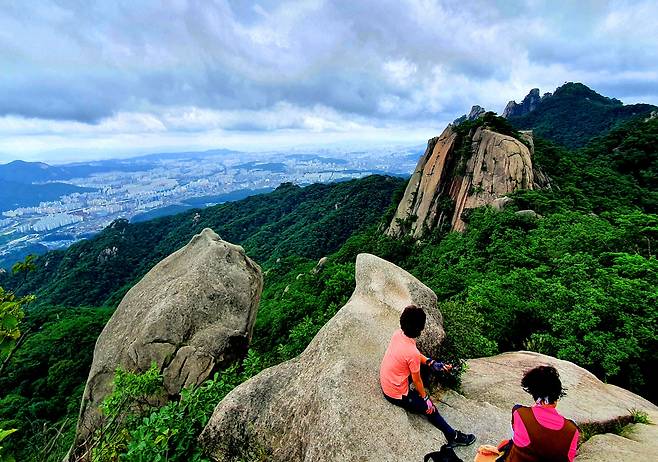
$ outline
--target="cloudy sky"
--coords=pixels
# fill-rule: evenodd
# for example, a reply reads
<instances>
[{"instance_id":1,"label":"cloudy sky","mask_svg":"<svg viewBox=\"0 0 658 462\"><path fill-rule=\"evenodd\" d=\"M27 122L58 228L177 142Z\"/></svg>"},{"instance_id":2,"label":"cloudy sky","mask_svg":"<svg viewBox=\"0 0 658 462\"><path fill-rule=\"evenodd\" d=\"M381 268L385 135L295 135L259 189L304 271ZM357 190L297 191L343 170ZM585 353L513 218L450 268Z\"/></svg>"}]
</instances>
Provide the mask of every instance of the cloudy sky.
<instances>
[{"instance_id":1,"label":"cloudy sky","mask_svg":"<svg viewBox=\"0 0 658 462\"><path fill-rule=\"evenodd\" d=\"M154 151L229 147L258 150L300 145L420 143L440 132L444 125L477 103L500 113L509 99L520 100L533 86L549 92L566 81L581 81L601 93L628 102L658 103L658 1L569 1L307 0L285 1L210 0L128 1L112 0L0 0L0 160L25 159L54 162L78 158L110 157Z\"/></svg>"}]
</instances>

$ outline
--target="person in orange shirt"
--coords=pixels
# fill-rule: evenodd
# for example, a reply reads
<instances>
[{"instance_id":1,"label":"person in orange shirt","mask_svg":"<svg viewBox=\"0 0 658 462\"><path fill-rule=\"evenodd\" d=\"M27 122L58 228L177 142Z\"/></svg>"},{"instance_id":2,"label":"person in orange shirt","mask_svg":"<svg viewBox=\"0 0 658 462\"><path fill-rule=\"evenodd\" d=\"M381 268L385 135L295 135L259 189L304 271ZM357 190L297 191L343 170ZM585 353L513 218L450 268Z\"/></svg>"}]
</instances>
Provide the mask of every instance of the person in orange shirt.
<instances>
[{"instance_id":1,"label":"person in orange shirt","mask_svg":"<svg viewBox=\"0 0 658 462\"><path fill-rule=\"evenodd\" d=\"M439 413L425 389L420 371L422 363L434 372L447 371L452 370L452 365L436 361L421 354L417 348L415 339L419 337L425 326L426 315L422 308L411 305L404 309L400 317L400 324L401 328L394 333L383 358L380 369L380 383L385 398L390 402L412 413L425 415L431 423L444 433L448 447L465 446L472 444L476 439L475 435L463 433L452 428ZM409 385L410 379L414 385L413 390Z\"/></svg>"}]
</instances>

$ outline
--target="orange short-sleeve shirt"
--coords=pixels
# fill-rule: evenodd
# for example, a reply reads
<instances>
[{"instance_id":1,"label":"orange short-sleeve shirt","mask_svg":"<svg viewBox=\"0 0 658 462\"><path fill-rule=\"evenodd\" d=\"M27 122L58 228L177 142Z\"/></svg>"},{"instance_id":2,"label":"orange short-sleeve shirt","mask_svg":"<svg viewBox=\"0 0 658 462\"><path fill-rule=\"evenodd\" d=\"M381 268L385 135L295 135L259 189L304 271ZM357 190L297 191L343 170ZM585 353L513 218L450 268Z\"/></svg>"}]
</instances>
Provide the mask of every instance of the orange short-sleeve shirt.
<instances>
[{"instance_id":1,"label":"orange short-sleeve shirt","mask_svg":"<svg viewBox=\"0 0 658 462\"><path fill-rule=\"evenodd\" d=\"M408 379L411 374L419 372L420 368L420 353L417 348L415 339L406 336L400 328L393 335L383 358L380 369L380 384L385 395L395 399L399 399L408 394L409 387L408 383Z\"/></svg>"}]
</instances>

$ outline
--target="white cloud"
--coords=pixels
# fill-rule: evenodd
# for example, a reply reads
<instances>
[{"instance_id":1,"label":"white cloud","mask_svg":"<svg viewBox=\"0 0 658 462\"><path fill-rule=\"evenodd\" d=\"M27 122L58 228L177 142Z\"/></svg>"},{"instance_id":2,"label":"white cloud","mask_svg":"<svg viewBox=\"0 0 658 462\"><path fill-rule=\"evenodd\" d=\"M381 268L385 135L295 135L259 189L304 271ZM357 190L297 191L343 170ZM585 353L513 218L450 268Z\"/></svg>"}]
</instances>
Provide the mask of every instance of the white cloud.
<instances>
[{"instance_id":1,"label":"white cloud","mask_svg":"<svg viewBox=\"0 0 658 462\"><path fill-rule=\"evenodd\" d=\"M547 92L566 81L582 81L605 94L631 102L658 102L658 29L654 24L658 9L656 1L553 1L361 0L261 1L255 4L239 0L99 1L81 3L51 0L38 3L8 2L0 16L0 69L0 148L6 152L34 153L50 147L84 149L94 140L118 146L119 141L140 146L146 143L175 146L188 145L192 138L214 141L263 138L282 132L288 139L319 138L318 134L362 136L387 130L394 139L435 127L466 112L475 103L500 112L509 99L521 99L533 86Z\"/></svg>"},{"instance_id":2,"label":"white cloud","mask_svg":"<svg viewBox=\"0 0 658 462\"><path fill-rule=\"evenodd\" d=\"M391 60L384 63L383 68L386 76L391 82L397 86L404 88L408 87L414 83L413 77L416 75L418 68L416 64L404 59L400 59L398 60Z\"/></svg>"}]
</instances>

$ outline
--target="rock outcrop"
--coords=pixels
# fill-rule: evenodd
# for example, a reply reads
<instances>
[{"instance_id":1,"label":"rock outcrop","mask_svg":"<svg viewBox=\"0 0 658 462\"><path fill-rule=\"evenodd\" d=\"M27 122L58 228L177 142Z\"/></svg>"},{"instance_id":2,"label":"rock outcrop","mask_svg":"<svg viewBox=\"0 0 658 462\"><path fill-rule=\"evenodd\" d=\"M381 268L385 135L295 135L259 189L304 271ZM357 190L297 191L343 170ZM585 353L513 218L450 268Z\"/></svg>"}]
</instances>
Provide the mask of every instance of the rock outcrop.
<instances>
[{"instance_id":1,"label":"rock outcrop","mask_svg":"<svg viewBox=\"0 0 658 462\"><path fill-rule=\"evenodd\" d=\"M466 210L494 203L498 199L518 189L533 189L535 185L532 163L533 146L530 132L521 133L525 142L511 136L498 133L481 126L462 140L453 126L448 126L440 136L429 140L427 149L419 161L399 204L395 215L386 232L394 237L409 234L418 239L429 231L449 222L453 230L461 231L466 227L462 214Z\"/></svg>"},{"instance_id":2,"label":"rock outcrop","mask_svg":"<svg viewBox=\"0 0 658 462\"><path fill-rule=\"evenodd\" d=\"M177 395L183 387L200 384L218 367L225 365L246 353L251 337L263 284L261 269L246 256L242 248L224 241L210 229L205 229L185 246L157 264L127 293L97 340L92 364L82 401L73 455L82 451L87 439L103 420L98 408L102 401L111 391L114 372L118 367L133 371L145 371L155 362L163 374L166 391L171 395Z\"/></svg>"},{"instance_id":3,"label":"rock outcrop","mask_svg":"<svg viewBox=\"0 0 658 462\"><path fill-rule=\"evenodd\" d=\"M412 302L422 307L429 313L426 328L418 342L419 348L427 354L435 355L444 335L441 316L436 307L436 297L432 291L400 268L375 256L360 253L356 265L356 288L350 300L320 331L302 354L295 359L267 369L236 388L219 404L200 438L202 444L216 461L237 461L248 453L260 455L269 461L381 461L422 460L424 454L444 443L442 434L419 416L410 415L384 400L379 385L378 368L392 333L399 328L399 316L403 308Z\"/></svg>"},{"instance_id":4,"label":"rock outcrop","mask_svg":"<svg viewBox=\"0 0 658 462\"><path fill-rule=\"evenodd\" d=\"M465 121L474 121L487 112L486 109L478 105L473 105L468 115L465 114L458 118L453 121L453 125L457 125Z\"/></svg>"},{"instance_id":5,"label":"rock outcrop","mask_svg":"<svg viewBox=\"0 0 658 462\"><path fill-rule=\"evenodd\" d=\"M657 425L636 424L623 428L623 436L609 433L596 435L581 446L577 459L578 462L606 462L658 460L658 429Z\"/></svg>"},{"instance_id":6,"label":"rock outcrop","mask_svg":"<svg viewBox=\"0 0 658 462\"><path fill-rule=\"evenodd\" d=\"M533 88L520 104L518 104L514 101L509 101L503 112L502 117L506 118L522 116L535 110L541 102L550 96L550 93L546 93L540 98L539 88Z\"/></svg>"},{"instance_id":7,"label":"rock outcrop","mask_svg":"<svg viewBox=\"0 0 658 462\"><path fill-rule=\"evenodd\" d=\"M423 306L429 314L427 330L419 340L420 350L434 356L444 335L441 314L435 309L436 297L428 288L398 267L371 255L362 254L357 257L356 273L357 285L351 299L320 331L302 354L295 359L266 370L234 389L216 408L199 440L213 460L224 462L253 459L280 462L389 462L423 460L424 454L437 450L444 442L442 434L425 419L390 404L382 397L378 377L378 369L390 336L397 327L401 308L412 302ZM623 389L603 383L586 370L566 361L532 352L512 352L491 357L470 360L462 381L462 394L452 391L432 393L441 412L452 427L475 433L479 440L474 446L456 449L463 461L472 460L479 444L495 444L510 437L511 408L515 404L532 405L532 398L522 390L520 383L524 371L538 365L553 364L559 371L568 395L559 401L559 411L582 426L629 418L631 408L645 412L653 422L658 422L658 407L646 400ZM622 436L607 434L595 436L580 447L579 461L658 460L656 440L658 426L635 424L625 428Z\"/></svg>"}]
</instances>

